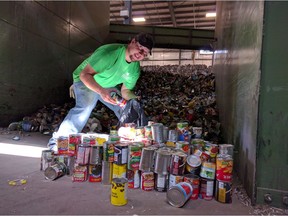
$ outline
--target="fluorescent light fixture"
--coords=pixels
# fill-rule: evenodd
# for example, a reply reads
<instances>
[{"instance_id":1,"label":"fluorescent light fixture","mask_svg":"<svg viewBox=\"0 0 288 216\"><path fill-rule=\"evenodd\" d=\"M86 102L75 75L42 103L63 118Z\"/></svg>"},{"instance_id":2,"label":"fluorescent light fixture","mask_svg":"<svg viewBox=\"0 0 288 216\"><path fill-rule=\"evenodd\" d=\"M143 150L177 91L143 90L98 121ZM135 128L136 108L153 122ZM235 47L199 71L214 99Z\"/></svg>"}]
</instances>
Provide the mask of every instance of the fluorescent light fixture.
<instances>
[{"instance_id":1,"label":"fluorescent light fixture","mask_svg":"<svg viewBox=\"0 0 288 216\"><path fill-rule=\"evenodd\" d=\"M206 17L216 17L216 12L209 12L211 13L206 13Z\"/></svg>"},{"instance_id":2,"label":"fluorescent light fixture","mask_svg":"<svg viewBox=\"0 0 288 216\"><path fill-rule=\"evenodd\" d=\"M133 18L133 21L136 22L145 22L146 21L144 17L136 17L138 18Z\"/></svg>"}]
</instances>

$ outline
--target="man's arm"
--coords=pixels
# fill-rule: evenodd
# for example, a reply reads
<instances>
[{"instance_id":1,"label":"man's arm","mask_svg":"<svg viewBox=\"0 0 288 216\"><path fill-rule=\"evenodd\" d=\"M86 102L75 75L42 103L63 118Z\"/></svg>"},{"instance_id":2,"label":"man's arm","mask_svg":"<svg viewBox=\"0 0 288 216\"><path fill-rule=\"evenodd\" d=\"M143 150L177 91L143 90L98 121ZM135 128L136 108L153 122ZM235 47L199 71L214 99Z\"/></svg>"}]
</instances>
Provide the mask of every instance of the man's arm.
<instances>
[{"instance_id":1,"label":"man's arm","mask_svg":"<svg viewBox=\"0 0 288 216\"><path fill-rule=\"evenodd\" d=\"M102 87L95 81L94 76L94 75L98 73L88 64L81 72L80 75L80 79L87 87L93 91L94 91L101 95L102 99L107 102L116 105L116 102L111 98L110 94L113 89L107 89Z\"/></svg>"}]
</instances>

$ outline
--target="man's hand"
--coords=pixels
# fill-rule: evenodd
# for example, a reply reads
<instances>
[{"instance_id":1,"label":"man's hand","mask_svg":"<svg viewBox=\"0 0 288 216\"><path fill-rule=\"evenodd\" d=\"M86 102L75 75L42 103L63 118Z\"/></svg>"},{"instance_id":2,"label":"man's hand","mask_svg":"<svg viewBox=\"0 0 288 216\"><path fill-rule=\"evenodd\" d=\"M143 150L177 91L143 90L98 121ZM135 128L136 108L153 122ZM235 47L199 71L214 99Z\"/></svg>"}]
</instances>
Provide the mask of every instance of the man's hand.
<instances>
[{"instance_id":1,"label":"man's hand","mask_svg":"<svg viewBox=\"0 0 288 216\"><path fill-rule=\"evenodd\" d=\"M72 84L69 89L69 92L70 98L74 98L75 99L74 87L73 84Z\"/></svg>"},{"instance_id":2,"label":"man's hand","mask_svg":"<svg viewBox=\"0 0 288 216\"><path fill-rule=\"evenodd\" d=\"M103 88L100 93L101 96L103 100L114 105L118 105L117 104L115 100L111 98L111 92L115 92L119 93L119 90L115 88Z\"/></svg>"}]
</instances>

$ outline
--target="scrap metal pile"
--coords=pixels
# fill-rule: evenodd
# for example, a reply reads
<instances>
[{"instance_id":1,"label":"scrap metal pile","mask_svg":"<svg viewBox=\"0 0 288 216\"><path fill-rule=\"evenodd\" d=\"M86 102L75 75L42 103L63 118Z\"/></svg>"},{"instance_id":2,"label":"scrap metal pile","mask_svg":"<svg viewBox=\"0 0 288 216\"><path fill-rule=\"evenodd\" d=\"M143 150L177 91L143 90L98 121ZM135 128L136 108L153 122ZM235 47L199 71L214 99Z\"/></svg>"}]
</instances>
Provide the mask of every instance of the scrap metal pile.
<instances>
[{"instance_id":1,"label":"scrap metal pile","mask_svg":"<svg viewBox=\"0 0 288 216\"><path fill-rule=\"evenodd\" d=\"M141 96L141 100L145 113L149 120L156 122L162 123L170 129L175 129L177 121L185 121L189 123L190 131L192 130L192 126L197 127L202 127L203 131L203 138L214 143L221 143L220 124L218 120L218 113L216 105L215 88L215 77L210 68L205 65L185 65L181 66L175 65L167 66L148 66L142 67L141 75L134 92ZM8 128L10 130L38 131L42 133L50 135L57 130L70 108L74 107L74 101L60 106L53 104L45 106L32 115L24 117L22 121L11 123ZM102 103L98 103L91 115L85 127L82 132L92 132L109 133L110 129L117 124L118 121L113 112L106 107Z\"/></svg>"}]
</instances>

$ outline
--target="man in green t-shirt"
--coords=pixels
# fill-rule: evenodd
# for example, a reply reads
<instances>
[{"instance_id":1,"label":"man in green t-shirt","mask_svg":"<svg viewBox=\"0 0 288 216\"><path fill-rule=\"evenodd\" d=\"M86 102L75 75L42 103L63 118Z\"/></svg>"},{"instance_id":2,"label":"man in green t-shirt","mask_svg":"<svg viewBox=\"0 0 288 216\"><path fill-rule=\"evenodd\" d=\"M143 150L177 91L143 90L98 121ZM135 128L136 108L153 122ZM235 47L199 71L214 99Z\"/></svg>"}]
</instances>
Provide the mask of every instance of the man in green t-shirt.
<instances>
[{"instance_id":1,"label":"man in green t-shirt","mask_svg":"<svg viewBox=\"0 0 288 216\"><path fill-rule=\"evenodd\" d=\"M75 107L70 110L60 126L57 132L54 132L52 137L49 141L48 148L56 152L58 151L56 143L58 137L63 136L67 137L70 134L80 133L86 124L92 111L95 107L98 101L100 101L114 112L119 119L122 109L111 96L111 92L118 91L115 87L121 84L121 96L126 100L137 98L133 91L140 74L140 65L139 61L143 60L151 51L154 44L152 36L150 34L140 33L131 40L128 45L120 44L112 44L104 45L95 50L95 52L78 66L73 73L73 89L76 101Z\"/></svg>"}]
</instances>

